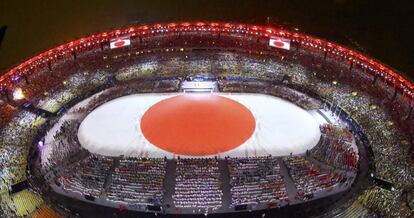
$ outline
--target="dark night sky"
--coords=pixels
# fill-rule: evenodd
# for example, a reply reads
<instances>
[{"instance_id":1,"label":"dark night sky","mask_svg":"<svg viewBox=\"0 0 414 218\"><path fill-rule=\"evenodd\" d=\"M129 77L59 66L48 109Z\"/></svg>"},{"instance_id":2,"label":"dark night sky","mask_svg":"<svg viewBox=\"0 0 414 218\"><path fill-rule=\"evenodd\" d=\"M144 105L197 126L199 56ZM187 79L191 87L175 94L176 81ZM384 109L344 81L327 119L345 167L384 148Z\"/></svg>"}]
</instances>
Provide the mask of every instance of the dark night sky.
<instances>
[{"instance_id":1,"label":"dark night sky","mask_svg":"<svg viewBox=\"0 0 414 218\"><path fill-rule=\"evenodd\" d=\"M69 1L55 0L0 0L0 28L4 25L8 26L0 52L0 74L10 67L31 56L63 43L89 34L103 31L116 27L144 23L190 20L207 20L232 21L264 24L269 15L272 22L299 27L302 32L335 41L355 49L360 45L368 55L376 58L414 79L414 44L412 39L414 24L414 7L407 2L399 1L341 0L322 1L318 0L285 0L281 1L249 0L201 0L197 1L177 0L125 0L121 1L109 0L73 0Z\"/></svg>"}]
</instances>

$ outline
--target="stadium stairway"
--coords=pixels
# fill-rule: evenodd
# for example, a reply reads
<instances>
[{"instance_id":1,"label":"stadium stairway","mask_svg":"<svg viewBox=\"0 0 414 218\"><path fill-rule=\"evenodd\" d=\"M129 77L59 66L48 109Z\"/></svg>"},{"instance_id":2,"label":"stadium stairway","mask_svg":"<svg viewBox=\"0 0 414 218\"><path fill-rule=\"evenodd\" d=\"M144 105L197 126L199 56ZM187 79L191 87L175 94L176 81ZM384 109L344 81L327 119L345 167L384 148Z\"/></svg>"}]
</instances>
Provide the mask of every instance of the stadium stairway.
<instances>
[{"instance_id":1,"label":"stadium stairway","mask_svg":"<svg viewBox=\"0 0 414 218\"><path fill-rule=\"evenodd\" d=\"M108 170L107 175L105 179L105 181L103 185L103 189L101 193L101 197L103 195L106 195L106 193L108 190L112 182L112 176L116 168L119 167L120 163L120 158L118 157L113 159L113 163L110 169Z\"/></svg>"},{"instance_id":2,"label":"stadium stairway","mask_svg":"<svg viewBox=\"0 0 414 218\"><path fill-rule=\"evenodd\" d=\"M231 201L230 184L230 175L228 167L228 164L226 159L219 159L218 161L218 165L220 174L221 188L223 192L222 203L223 208L229 208L230 206Z\"/></svg>"},{"instance_id":3,"label":"stadium stairway","mask_svg":"<svg viewBox=\"0 0 414 218\"><path fill-rule=\"evenodd\" d=\"M289 199L291 202L295 201L295 197L297 194L297 189L292 179L284 162L281 158L277 158L280 167L280 171L282 175L285 182L288 194Z\"/></svg>"},{"instance_id":4,"label":"stadium stairway","mask_svg":"<svg viewBox=\"0 0 414 218\"><path fill-rule=\"evenodd\" d=\"M153 90L157 90L160 85L160 82L158 81L156 81L154 85L154 86Z\"/></svg>"},{"instance_id":5,"label":"stadium stairway","mask_svg":"<svg viewBox=\"0 0 414 218\"><path fill-rule=\"evenodd\" d=\"M177 163L175 159L170 159L172 160L167 160L166 167L166 172L163 186L165 191L163 197L164 201L163 204L164 204L166 208L168 208L173 205L173 200L172 196L174 193L176 181L175 179L176 175L176 171Z\"/></svg>"}]
</instances>

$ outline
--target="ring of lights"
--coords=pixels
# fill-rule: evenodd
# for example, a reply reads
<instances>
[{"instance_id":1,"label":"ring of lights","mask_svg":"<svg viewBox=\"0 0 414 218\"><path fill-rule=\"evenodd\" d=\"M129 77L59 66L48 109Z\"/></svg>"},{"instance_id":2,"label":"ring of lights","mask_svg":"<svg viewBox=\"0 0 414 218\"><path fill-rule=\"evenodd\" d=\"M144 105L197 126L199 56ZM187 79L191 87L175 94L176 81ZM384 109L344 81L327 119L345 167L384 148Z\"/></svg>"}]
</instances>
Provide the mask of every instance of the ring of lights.
<instances>
[{"instance_id":1,"label":"ring of lights","mask_svg":"<svg viewBox=\"0 0 414 218\"><path fill-rule=\"evenodd\" d=\"M408 97L412 105L414 104L414 84L390 68L375 60L367 57L357 52L334 43L329 42L325 40L296 32L289 31L269 26L264 26L230 23L208 22L183 22L181 23L167 23L133 26L131 27L93 35L70 42L44 52L34 57L33 57L13 68L0 77L0 88L4 88L13 89L13 78L35 73L37 68L58 60L77 52L82 52L99 47L104 44L108 44L111 39L128 36L133 37L150 37L154 35L185 32L201 32L214 34L227 33L250 36L257 36L265 38L276 37L281 37L292 40L292 44L300 45L301 48L321 52L332 55L345 62L360 67L374 75L378 76L391 86L401 91L403 95Z\"/></svg>"}]
</instances>

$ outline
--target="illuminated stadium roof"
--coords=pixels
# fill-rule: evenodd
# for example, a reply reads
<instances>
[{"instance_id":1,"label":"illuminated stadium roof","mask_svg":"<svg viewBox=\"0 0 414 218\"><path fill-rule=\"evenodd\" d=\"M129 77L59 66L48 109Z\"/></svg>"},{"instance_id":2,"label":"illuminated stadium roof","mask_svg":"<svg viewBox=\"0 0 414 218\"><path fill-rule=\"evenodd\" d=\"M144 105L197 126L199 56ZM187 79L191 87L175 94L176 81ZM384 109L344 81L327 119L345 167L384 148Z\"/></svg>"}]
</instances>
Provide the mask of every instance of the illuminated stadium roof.
<instances>
[{"instance_id":1,"label":"illuminated stadium roof","mask_svg":"<svg viewBox=\"0 0 414 218\"><path fill-rule=\"evenodd\" d=\"M142 25L125 28L93 35L70 42L44 52L30 59L15 67L0 77L0 87L4 87L8 85L13 77L27 74L31 74L33 69L40 65L56 60L74 52L87 50L93 48L99 47L102 43L108 43L113 39L127 36L134 37L155 35L176 32L201 32L218 33L222 32L261 36L266 38L277 37L281 37L292 40L293 43L299 43L302 48L306 48L312 50L317 50L330 53L345 61L359 65L363 68L370 70L392 86L400 90L407 96L411 97L411 101L414 96L414 85L405 78L393 70L381 63L352 50L331 42L296 32L289 31L268 26L264 26L232 23L208 22L183 22L179 23L165 23L146 25Z\"/></svg>"}]
</instances>

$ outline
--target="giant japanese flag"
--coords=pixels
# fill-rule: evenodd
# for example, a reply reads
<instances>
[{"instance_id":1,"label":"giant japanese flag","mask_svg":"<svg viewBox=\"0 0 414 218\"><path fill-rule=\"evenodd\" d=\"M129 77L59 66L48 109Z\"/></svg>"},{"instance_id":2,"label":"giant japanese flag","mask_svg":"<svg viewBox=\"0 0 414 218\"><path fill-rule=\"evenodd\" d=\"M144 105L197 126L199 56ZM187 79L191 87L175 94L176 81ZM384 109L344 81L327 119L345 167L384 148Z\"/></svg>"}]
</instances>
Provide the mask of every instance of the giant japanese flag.
<instances>
[{"instance_id":1,"label":"giant japanese flag","mask_svg":"<svg viewBox=\"0 0 414 218\"><path fill-rule=\"evenodd\" d=\"M281 38L275 37L277 38L270 38L269 42L269 46L273 47L280 48L288 50L290 50L290 40L288 39Z\"/></svg>"},{"instance_id":2,"label":"giant japanese flag","mask_svg":"<svg viewBox=\"0 0 414 218\"><path fill-rule=\"evenodd\" d=\"M126 37L122 38L112 39L110 42L110 48L112 49L121 47L128 46L131 44L130 39L129 37Z\"/></svg>"}]
</instances>

